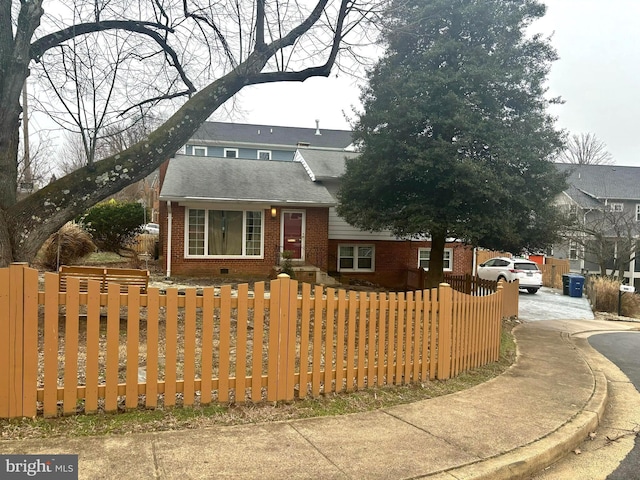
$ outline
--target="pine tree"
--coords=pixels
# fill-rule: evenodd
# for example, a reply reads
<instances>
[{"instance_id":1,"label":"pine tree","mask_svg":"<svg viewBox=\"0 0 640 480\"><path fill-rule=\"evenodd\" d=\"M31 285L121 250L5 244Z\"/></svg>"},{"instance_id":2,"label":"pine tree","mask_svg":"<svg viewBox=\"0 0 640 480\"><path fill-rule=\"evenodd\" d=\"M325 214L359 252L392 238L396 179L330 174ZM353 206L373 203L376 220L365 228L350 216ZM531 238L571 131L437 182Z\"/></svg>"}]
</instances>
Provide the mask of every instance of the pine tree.
<instances>
[{"instance_id":1,"label":"pine tree","mask_svg":"<svg viewBox=\"0 0 640 480\"><path fill-rule=\"evenodd\" d=\"M533 0L393 0L384 27L387 51L370 73L361 95L363 111L358 113L354 128L361 155L348 163L339 194L338 212L352 225L372 231L387 229L404 238L431 237L432 243L429 281L432 286L442 280L442 261L446 237L453 237L475 245L513 251L546 247L554 239L560 217L551 202L565 187L564 177L557 172L549 159L561 148L562 138L547 110L545 79L556 54L546 38L527 35L527 26L544 15L545 6Z\"/></svg>"}]
</instances>

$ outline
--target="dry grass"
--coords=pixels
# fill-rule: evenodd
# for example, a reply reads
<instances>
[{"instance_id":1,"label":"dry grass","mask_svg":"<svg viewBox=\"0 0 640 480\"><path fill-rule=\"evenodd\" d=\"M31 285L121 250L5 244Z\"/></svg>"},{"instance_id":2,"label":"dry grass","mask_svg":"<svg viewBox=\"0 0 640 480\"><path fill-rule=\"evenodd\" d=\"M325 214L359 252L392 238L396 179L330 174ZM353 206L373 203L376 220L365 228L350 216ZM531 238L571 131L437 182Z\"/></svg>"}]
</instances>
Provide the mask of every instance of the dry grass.
<instances>
[{"instance_id":1,"label":"dry grass","mask_svg":"<svg viewBox=\"0 0 640 480\"><path fill-rule=\"evenodd\" d=\"M37 257L40 264L50 270L56 271L59 265L68 264L73 264L84 257L95 251L96 247L92 241L91 237L87 232L77 225L72 223L66 223L60 230L49 237L41 249Z\"/></svg>"},{"instance_id":2,"label":"dry grass","mask_svg":"<svg viewBox=\"0 0 640 480\"><path fill-rule=\"evenodd\" d=\"M637 294L625 293L620 296L620 282L607 277L601 277L599 276L590 278L588 287L589 297L594 305L594 309L599 312L618 313L619 301L621 299L621 315L626 317L635 318L640 318L640 296Z\"/></svg>"}]
</instances>

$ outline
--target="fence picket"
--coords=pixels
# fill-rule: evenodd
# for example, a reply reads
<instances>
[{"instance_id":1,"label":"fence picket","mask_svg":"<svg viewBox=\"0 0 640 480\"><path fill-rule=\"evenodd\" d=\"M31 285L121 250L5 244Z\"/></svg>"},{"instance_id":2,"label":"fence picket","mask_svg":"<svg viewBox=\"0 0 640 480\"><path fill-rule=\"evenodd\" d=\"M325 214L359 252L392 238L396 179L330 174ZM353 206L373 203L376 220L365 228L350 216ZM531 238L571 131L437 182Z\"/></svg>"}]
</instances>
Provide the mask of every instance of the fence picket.
<instances>
[{"instance_id":1,"label":"fence picket","mask_svg":"<svg viewBox=\"0 0 640 480\"><path fill-rule=\"evenodd\" d=\"M145 400L145 404L147 408L153 408L157 407L158 393L159 361L159 328L160 306L160 293L158 288L149 288L147 294L147 338L146 336L147 349L146 368L145 375L146 379Z\"/></svg>"},{"instance_id":2,"label":"fence picket","mask_svg":"<svg viewBox=\"0 0 640 480\"><path fill-rule=\"evenodd\" d=\"M343 290L338 290L337 318L336 335L336 340L335 385L333 391L338 392L342 392L344 387L344 380L345 376L344 367L345 344L346 338L345 330L346 326L346 310L347 306L346 297L346 292Z\"/></svg>"},{"instance_id":3,"label":"fence picket","mask_svg":"<svg viewBox=\"0 0 640 480\"><path fill-rule=\"evenodd\" d=\"M238 286L237 299L238 297L237 322L236 363L235 368L235 399L237 403L241 404L245 403L246 392L247 364L247 337L248 315L248 284L242 284Z\"/></svg>"},{"instance_id":4,"label":"fence picket","mask_svg":"<svg viewBox=\"0 0 640 480\"><path fill-rule=\"evenodd\" d=\"M400 291L397 296L397 316L396 331L395 380L394 385L400 385L404 383L403 368L405 360L406 361L404 349L405 319L406 306L405 293Z\"/></svg>"},{"instance_id":5,"label":"fence picket","mask_svg":"<svg viewBox=\"0 0 640 480\"><path fill-rule=\"evenodd\" d=\"M23 310L24 318L23 341L24 339L23 358L23 406L21 416L31 418L37 415L38 359L38 274L37 270L28 268L23 263L22 268L24 275L24 308Z\"/></svg>"},{"instance_id":6,"label":"fence picket","mask_svg":"<svg viewBox=\"0 0 640 480\"><path fill-rule=\"evenodd\" d=\"M304 283L302 286L300 338L300 344L299 391L299 398L305 398L307 395L308 371L310 348L310 323L311 301L311 284Z\"/></svg>"},{"instance_id":7,"label":"fence picket","mask_svg":"<svg viewBox=\"0 0 640 480\"><path fill-rule=\"evenodd\" d=\"M337 341L333 333L338 331L335 327L336 319L336 293L334 289L328 287L326 295L325 333L324 352L324 374L323 393L327 394L333 391L337 391L337 385L334 389L333 383L334 379L334 357L336 360L336 386L337 384ZM335 357L334 354L334 345L335 347Z\"/></svg>"},{"instance_id":8,"label":"fence picket","mask_svg":"<svg viewBox=\"0 0 640 480\"><path fill-rule=\"evenodd\" d=\"M312 381L311 392L314 397L319 395L322 378L321 377L322 348L323 340L322 336L323 314L323 287L317 284L314 289L313 333L313 350L312 373ZM329 331L329 325L333 326L333 317L330 318L327 312L326 319L326 330ZM327 351L332 351L333 345L333 339L330 341L325 341ZM331 372L331 366L326 364L327 354L325 354L325 372ZM302 392L303 386L302 381L300 387Z\"/></svg>"},{"instance_id":9,"label":"fence picket","mask_svg":"<svg viewBox=\"0 0 640 480\"><path fill-rule=\"evenodd\" d=\"M253 329L253 358L251 392L252 402L260 402L262 398L263 351L264 331L264 282L259 282L254 285L254 306Z\"/></svg>"},{"instance_id":10,"label":"fence picket","mask_svg":"<svg viewBox=\"0 0 640 480\"><path fill-rule=\"evenodd\" d=\"M64 387L63 406L63 415L69 415L75 413L76 409L78 374L78 347L79 343L78 339L79 327L79 305L80 279L76 278L69 278L67 284L67 300L64 333L64 372L63 383Z\"/></svg>"},{"instance_id":11,"label":"fence picket","mask_svg":"<svg viewBox=\"0 0 640 480\"><path fill-rule=\"evenodd\" d=\"M165 342L164 375L164 406L169 407L176 405L177 379L177 349L178 327L178 293L177 289L171 289L166 292Z\"/></svg>"},{"instance_id":12,"label":"fence picket","mask_svg":"<svg viewBox=\"0 0 640 480\"><path fill-rule=\"evenodd\" d=\"M347 331L346 368L346 392L354 391L355 373L355 367L356 357L355 353L356 341L356 329L357 307L357 293L354 291L350 291L348 297L348 310Z\"/></svg>"},{"instance_id":13,"label":"fence picket","mask_svg":"<svg viewBox=\"0 0 640 480\"><path fill-rule=\"evenodd\" d=\"M387 336L387 314L388 302L386 293L382 293L379 295L378 308L378 354L377 385L382 386L385 382L385 368L389 360L386 354ZM389 383L388 377L386 377L386 383Z\"/></svg>"},{"instance_id":14,"label":"fence picket","mask_svg":"<svg viewBox=\"0 0 640 480\"><path fill-rule=\"evenodd\" d=\"M219 354L218 359L219 363L218 374L218 401L225 403L229 401L230 367L231 331L231 285L223 285L220 290L220 297L221 301L219 325L219 330L220 334L219 341Z\"/></svg>"},{"instance_id":15,"label":"fence picket","mask_svg":"<svg viewBox=\"0 0 640 480\"><path fill-rule=\"evenodd\" d=\"M195 370L196 338L196 288L186 288L185 293L184 326L184 337L183 354L184 358L183 379L184 383L183 404L189 406L193 405L195 400L195 379L196 375Z\"/></svg>"},{"instance_id":16,"label":"fence picket","mask_svg":"<svg viewBox=\"0 0 640 480\"><path fill-rule=\"evenodd\" d=\"M119 349L120 308L120 286L112 282L108 287L107 329L106 336L106 368L105 391L105 411L110 412L117 411L118 389Z\"/></svg>"}]
</instances>

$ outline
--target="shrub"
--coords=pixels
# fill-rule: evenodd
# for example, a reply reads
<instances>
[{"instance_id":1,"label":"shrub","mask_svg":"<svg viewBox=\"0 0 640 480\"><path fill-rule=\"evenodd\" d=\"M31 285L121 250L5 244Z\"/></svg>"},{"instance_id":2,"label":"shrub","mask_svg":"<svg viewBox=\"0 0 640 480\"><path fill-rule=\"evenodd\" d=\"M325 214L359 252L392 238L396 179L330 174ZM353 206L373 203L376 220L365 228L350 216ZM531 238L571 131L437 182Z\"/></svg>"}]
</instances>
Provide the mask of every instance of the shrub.
<instances>
[{"instance_id":1,"label":"shrub","mask_svg":"<svg viewBox=\"0 0 640 480\"><path fill-rule=\"evenodd\" d=\"M40 263L46 268L54 271L58 269L59 265L76 263L87 255L95 251L96 247L88 233L79 226L73 223L66 223L60 230L49 237L42 247L38 256Z\"/></svg>"},{"instance_id":2,"label":"shrub","mask_svg":"<svg viewBox=\"0 0 640 480\"><path fill-rule=\"evenodd\" d=\"M607 277L596 276L590 278L589 283L590 297L596 311L603 312L618 313L619 292L620 282ZM621 296L621 315L635 318L640 317L640 296L636 294L626 293Z\"/></svg>"},{"instance_id":3,"label":"shrub","mask_svg":"<svg viewBox=\"0 0 640 480\"><path fill-rule=\"evenodd\" d=\"M119 202L112 200L96 205L87 211L79 220L84 229L90 234L94 242L101 251L118 253L122 250L129 249L133 243L136 235L141 232L141 226L144 222L144 208L139 202Z\"/></svg>"}]
</instances>

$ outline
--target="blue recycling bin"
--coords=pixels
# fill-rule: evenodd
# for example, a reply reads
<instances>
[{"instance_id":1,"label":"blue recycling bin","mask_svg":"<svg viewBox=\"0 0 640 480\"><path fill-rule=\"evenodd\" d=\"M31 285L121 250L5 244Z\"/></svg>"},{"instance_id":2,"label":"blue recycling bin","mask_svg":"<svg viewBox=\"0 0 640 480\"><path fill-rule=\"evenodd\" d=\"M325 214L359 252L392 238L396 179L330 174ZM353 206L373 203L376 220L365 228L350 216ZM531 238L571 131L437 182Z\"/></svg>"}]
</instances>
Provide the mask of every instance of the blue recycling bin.
<instances>
[{"instance_id":1,"label":"blue recycling bin","mask_svg":"<svg viewBox=\"0 0 640 480\"><path fill-rule=\"evenodd\" d=\"M571 274L569 277L569 295L572 297L578 297L578 298L582 297L585 278L584 276L577 274Z\"/></svg>"}]
</instances>

